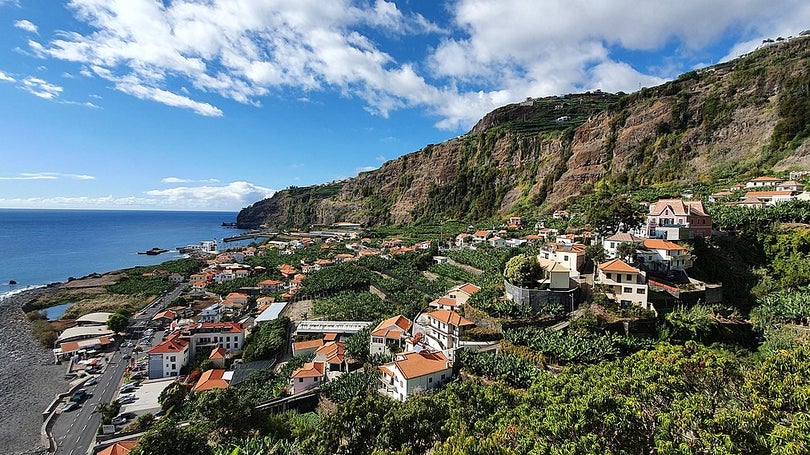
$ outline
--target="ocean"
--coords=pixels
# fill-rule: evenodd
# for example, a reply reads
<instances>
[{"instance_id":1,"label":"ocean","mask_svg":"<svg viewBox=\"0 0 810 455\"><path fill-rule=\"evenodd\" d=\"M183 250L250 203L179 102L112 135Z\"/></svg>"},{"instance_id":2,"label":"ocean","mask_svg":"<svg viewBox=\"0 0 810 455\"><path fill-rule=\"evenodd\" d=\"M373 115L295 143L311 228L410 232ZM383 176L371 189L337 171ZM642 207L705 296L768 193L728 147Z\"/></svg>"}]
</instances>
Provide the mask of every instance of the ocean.
<instances>
[{"instance_id":1,"label":"ocean","mask_svg":"<svg viewBox=\"0 0 810 455\"><path fill-rule=\"evenodd\" d=\"M70 277L78 278L96 272L100 273L141 265L152 265L182 257L175 248L210 240L218 240L220 249L238 244L222 244L221 239L243 232L235 229L222 227L222 222L235 222L237 212L136 211L0 209L0 296L30 287L65 281ZM172 250L156 256L138 255L138 251L145 251L155 247ZM18 284L9 285L12 280Z\"/></svg>"}]
</instances>

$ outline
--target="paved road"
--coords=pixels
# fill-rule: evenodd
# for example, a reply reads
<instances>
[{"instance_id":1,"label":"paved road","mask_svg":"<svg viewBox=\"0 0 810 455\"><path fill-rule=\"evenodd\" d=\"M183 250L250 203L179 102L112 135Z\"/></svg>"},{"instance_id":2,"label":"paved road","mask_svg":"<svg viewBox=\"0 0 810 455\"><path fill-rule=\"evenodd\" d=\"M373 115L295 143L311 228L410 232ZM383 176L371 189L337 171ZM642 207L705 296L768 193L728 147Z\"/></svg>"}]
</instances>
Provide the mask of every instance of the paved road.
<instances>
[{"instance_id":1,"label":"paved road","mask_svg":"<svg viewBox=\"0 0 810 455\"><path fill-rule=\"evenodd\" d=\"M57 417L53 430L53 434L56 439L58 447L56 454L73 455L85 454L93 441L100 422L100 415L93 412L98 403L111 401L118 388L122 378L127 361L122 359L123 352L115 351L111 354L110 364L99 378L96 385L86 387L92 396L86 400L78 410L62 414Z\"/></svg>"},{"instance_id":2,"label":"paved road","mask_svg":"<svg viewBox=\"0 0 810 455\"><path fill-rule=\"evenodd\" d=\"M111 402L116 395L124 374L125 369L129 361L122 358L123 354L131 354L131 349L121 346L121 350L111 353L110 364L99 378L98 384L87 387L88 391L92 396L86 400L79 409L59 415L56 419L53 430L58 446L56 455L77 455L86 453L94 440L100 421L100 415L93 412L97 404L103 402ZM131 322L135 323L139 322L144 323L150 321L155 314L165 308L180 295L187 285L183 284L156 299L140 312Z\"/></svg>"}]
</instances>

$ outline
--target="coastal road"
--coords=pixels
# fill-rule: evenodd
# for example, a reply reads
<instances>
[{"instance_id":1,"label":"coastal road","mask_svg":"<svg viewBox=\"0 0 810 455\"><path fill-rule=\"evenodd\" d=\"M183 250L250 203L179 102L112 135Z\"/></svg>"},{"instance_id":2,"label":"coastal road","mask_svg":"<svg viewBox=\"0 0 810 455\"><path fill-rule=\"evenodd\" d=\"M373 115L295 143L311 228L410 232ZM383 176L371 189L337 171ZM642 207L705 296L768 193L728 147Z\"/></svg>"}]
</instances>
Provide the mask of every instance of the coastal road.
<instances>
[{"instance_id":1,"label":"coastal road","mask_svg":"<svg viewBox=\"0 0 810 455\"><path fill-rule=\"evenodd\" d=\"M54 423L53 434L57 442L58 448L55 454L62 455L77 455L86 453L94 440L100 421L100 415L93 412L97 404L102 402L106 403L111 402L121 384L125 369L129 361L122 358L123 354L131 354L131 349L124 347L125 343L121 342L121 351L112 351L109 365L98 379L98 383L93 386L86 387L92 396L86 400L79 409L59 415ZM188 285L181 284L165 294L157 298L143 309L138 315L134 316L131 322L136 325L140 322L145 326L157 312L165 308L174 301Z\"/></svg>"},{"instance_id":2,"label":"coastal road","mask_svg":"<svg viewBox=\"0 0 810 455\"><path fill-rule=\"evenodd\" d=\"M102 375L98 377L98 381L96 385L86 387L88 391L93 396L85 400L80 409L58 415L53 430L53 434L57 442L58 448L55 454L77 455L86 453L93 441L100 422L100 415L93 412L99 402L111 402L118 389L128 361L121 358L126 351L121 350L111 353L110 363Z\"/></svg>"}]
</instances>

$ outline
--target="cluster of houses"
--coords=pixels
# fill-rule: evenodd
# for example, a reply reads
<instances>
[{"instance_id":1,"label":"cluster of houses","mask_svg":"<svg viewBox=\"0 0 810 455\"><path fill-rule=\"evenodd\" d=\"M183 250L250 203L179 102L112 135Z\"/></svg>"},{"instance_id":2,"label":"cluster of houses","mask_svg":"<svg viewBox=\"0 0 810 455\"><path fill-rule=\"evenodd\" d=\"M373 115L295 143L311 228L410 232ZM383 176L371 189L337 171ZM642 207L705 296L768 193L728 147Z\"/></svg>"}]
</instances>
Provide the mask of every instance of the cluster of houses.
<instances>
[{"instance_id":1,"label":"cluster of houses","mask_svg":"<svg viewBox=\"0 0 810 455\"><path fill-rule=\"evenodd\" d=\"M757 177L746 182L734 185L726 190L714 193L708 198L712 203L727 200L737 192L746 191L738 200L730 203L743 207L758 208L775 205L783 202L796 199L803 200L810 200L810 192L804 190L804 185L794 180L807 175L803 172L792 173L789 180L765 176Z\"/></svg>"},{"instance_id":2,"label":"cluster of houses","mask_svg":"<svg viewBox=\"0 0 810 455\"><path fill-rule=\"evenodd\" d=\"M381 392L402 401L412 394L443 384L452 377L452 366L456 351L463 348L480 350L497 349L497 342L472 342L464 340L464 332L474 326L473 322L465 318L459 311L471 296L480 291L479 287L469 283L450 288L447 294L431 302L428 310L418 315L414 321L400 315L384 320L370 330L369 351L371 355L382 354L391 357L391 361L379 367L382 374ZM320 385L349 370L345 359L345 343L339 340L341 335L333 332L324 332L324 338L293 343L293 354L314 352L314 360L293 372L290 385L292 394L297 394ZM356 323L325 322L322 330L341 330L342 324L356 324L360 327L367 323Z\"/></svg>"}]
</instances>

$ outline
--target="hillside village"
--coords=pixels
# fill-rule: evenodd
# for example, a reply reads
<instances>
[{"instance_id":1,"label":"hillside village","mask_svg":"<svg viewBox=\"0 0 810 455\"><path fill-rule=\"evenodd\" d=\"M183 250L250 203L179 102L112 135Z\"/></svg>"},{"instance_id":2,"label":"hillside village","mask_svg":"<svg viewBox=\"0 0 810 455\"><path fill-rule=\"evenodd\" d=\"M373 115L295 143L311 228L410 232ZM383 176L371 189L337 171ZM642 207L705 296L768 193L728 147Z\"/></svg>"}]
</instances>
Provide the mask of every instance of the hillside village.
<instances>
[{"instance_id":1,"label":"hillside village","mask_svg":"<svg viewBox=\"0 0 810 455\"><path fill-rule=\"evenodd\" d=\"M530 221L514 215L495 225L442 225L431 234L385 235L349 222L305 232L296 232L222 252L195 252L200 268L186 275L166 269L144 270L129 280L160 280L183 292L170 304L161 306L147 320L137 314L127 330L133 352L119 399L125 406L137 399L137 386L160 381L160 400L141 412L180 412L208 392L262 388L250 406L272 412L294 409L304 412L332 401L339 403L363 393L379 394L403 402L454 382L480 378L501 378L516 388L529 384L515 370L557 373L569 366L618 358L653 347L662 330L677 330L677 317L687 317L690 311L707 311L708 324L737 338L752 329L743 312L729 304L724 283L691 275L707 240L739 237L740 231L712 218L723 210L766 213L769 207L807 203L809 194L797 180L807 179L807 173L794 173L787 179L758 177L700 197L687 190L680 196L640 202L622 201L626 214L585 212L576 205ZM93 313L77 320L80 326L65 330L57 339L56 358L74 363L90 348L108 350L120 336L103 325L112 313ZM140 437L139 426L132 422L128 432ZM676 339L685 335L665 331ZM179 394L179 403L168 397Z\"/></svg>"}]
</instances>

